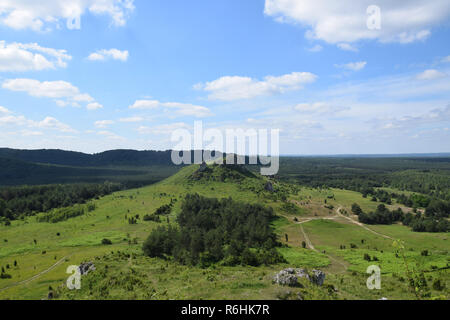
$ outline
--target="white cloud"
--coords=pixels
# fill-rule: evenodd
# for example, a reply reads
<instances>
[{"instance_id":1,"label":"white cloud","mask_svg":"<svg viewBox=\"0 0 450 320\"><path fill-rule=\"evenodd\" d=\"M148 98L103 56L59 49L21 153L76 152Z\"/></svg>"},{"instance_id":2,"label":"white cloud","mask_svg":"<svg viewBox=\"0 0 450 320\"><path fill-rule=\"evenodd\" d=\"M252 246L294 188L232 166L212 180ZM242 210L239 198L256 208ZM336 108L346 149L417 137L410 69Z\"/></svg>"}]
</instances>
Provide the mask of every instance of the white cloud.
<instances>
[{"instance_id":1,"label":"white cloud","mask_svg":"<svg viewBox=\"0 0 450 320\"><path fill-rule=\"evenodd\" d=\"M346 51L349 51L358 52L358 49L354 46L350 45L352 44L344 43L338 43L337 46L339 49Z\"/></svg>"},{"instance_id":2,"label":"white cloud","mask_svg":"<svg viewBox=\"0 0 450 320\"><path fill-rule=\"evenodd\" d=\"M335 115L339 112L345 110L349 109L348 108L339 106L333 103L327 102L315 102L311 103L303 103L297 104L294 108L295 110L300 112L301 113L313 114L318 113L327 113L327 112L331 113Z\"/></svg>"},{"instance_id":3,"label":"white cloud","mask_svg":"<svg viewBox=\"0 0 450 320\"><path fill-rule=\"evenodd\" d=\"M114 124L115 122L111 120L101 120L97 121L93 124L98 128L105 128L109 126L110 125Z\"/></svg>"},{"instance_id":4,"label":"white cloud","mask_svg":"<svg viewBox=\"0 0 450 320\"><path fill-rule=\"evenodd\" d=\"M450 55L446 57L441 60L442 62L446 63L450 62Z\"/></svg>"},{"instance_id":5,"label":"white cloud","mask_svg":"<svg viewBox=\"0 0 450 320\"><path fill-rule=\"evenodd\" d=\"M359 62L353 62L345 64L339 65L335 65L335 67L339 68L343 68L349 70L355 71L359 71L363 69L366 66L367 62L363 61Z\"/></svg>"},{"instance_id":6,"label":"white cloud","mask_svg":"<svg viewBox=\"0 0 450 320\"><path fill-rule=\"evenodd\" d=\"M92 102L94 103L89 103L86 107L87 109L93 111L91 110L95 110L102 109L103 108L103 104L102 106L101 104L97 102Z\"/></svg>"},{"instance_id":7,"label":"white cloud","mask_svg":"<svg viewBox=\"0 0 450 320\"><path fill-rule=\"evenodd\" d=\"M105 131L100 131L96 133L99 135L100 135L104 136L109 139L116 140L124 141L126 140L125 138L114 133L109 131L103 130Z\"/></svg>"},{"instance_id":8,"label":"white cloud","mask_svg":"<svg viewBox=\"0 0 450 320\"><path fill-rule=\"evenodd\" d=\"M41 82L37 80L31 79L17 78L19 79L8 79L3 82L2 87L9 90L19 92L25 92L34 97L45 98L50 98L54 99L58 106L63 107L69 104L76 107L79 106L78 102L83 102L88 103L88 110L101 108L102 106L94 101L96 100L86 93L81 93L79 89L70 83L65 81L47 81Z\"/></svg>"},{"instance_id":9,"label":"white cloud","mask_svg":"<svg viewBox=\"0 0 450 320\"><path fill-rule=\"evenodd\" d=\"M210 92L209 98L213 100L223 100L227 101L253 98L259 96L269 95L302 89L303 85L314 82L317 78L317 76L308 72L293 72L293 73L280 76L267 76L262 80L253 79L249 77L231 76L225 76L210 82L206 82L205 84L198 84L194 86L195 89L199 89Z\"/></svg>"},{"instance_id":10,"label":"white cloud","mask_svg":"<svg viewBox=\"0 0 450 320\"><path fill-rule=\"evenodd\" d=\"M152 127L145 126L141 126L136 130L141 134L150 134L165 135L169 135L174 131L178 129L190 129L190 128L186 123L180 122L176 122L178 123L164 124L159 125Z\"/></svg>"},{"instance_id":11,"label":"white cloud","mask_svg":"<svg viewBox=\"0 0 450 320\"><path fill-rule=\"evenodd\" d=\"M137 122L141 122L145 119L141 117L128 117L126 118L122 118L118 120L121 122L130 123Z\"/></svg>"},{"instance_id":12,"label":"white cloud","mask_svg":"<svg viewBox=\"0 0 450 320\"><path fill-rule=\"evenodd\" d=\"M314 46L308 49L308 51L313 52L318 52L322 51L323 47L322 46L317 44L317 45Z\"/></svg>"},{"instance_id":13,"label":"white cloud","mask_svg":"<svg viewBox=\"0 0 450 320\"><path fill-rule=\"evenodd\" d=\"M370 0L342 0L338 1L332 0L265 0L265 15L274 17L276 21L297 24L307 28L306 37L313 39L320 39L332 44L356 42L362 40L377 40L381 42L391 42L408 43L426 39L430 34L431 28L447 21L450 16L450 7L447 0L415 0L403 1L381 0L376 1ZM367 8L375 3L381 10L381 29L368 29L367 24L368 16Z\"/></svg>"},{"instance_id":14,"label":"white cloud","mask_svg":"<svg viewBox=\"0 0 450 320\"><path fill-rule=\"evenodd\" d=\"M90 54L87 59L93 61L104 61L108 59L119 60L124 62L128 60L129 54L129 52L125 50L123 51L116 49L108 49L110 50L102 49L104 50L99 50L95 52Z\"/></svg>"},{"instance_id":15,"label":"white cloud","mask_svg":"<svg viewBox=\"0 0 450 320\"><path fill-rule=\"evenodd\" d=\"M58 50L51 48L42 47L35 43L21 44L23 43L12 43L8 44L4 41L0 41L0 72L10 72L17 71L21 72L26 71L37 71L49 69L56 69L56 67L66 68L67 64L67 61L72 60L71 56L67 54L65 50Z\"/></svg>"},{"instance_id":16,"label":"white cloud","mask_svg":"<svg viewBox=\"0 0 450 320\"><path fill-rule=\"evenodd\" d=\"M144 110L161 108L165 108L169 111L174 112L178 115L184 116L207 117L212 115L211 111L207 108L203 106L182 103L172 102L165 102L165 103L155 100L137 100L134 104L129 106L130 109L139 109Z\"/></svg>"},{"instance_id":17,"label":"white cloud","mask_svg":"<svg viewBox=\"0 0 450 320\"><path fill-rule=\"evenodd\" d=\"M441 78L446 77L446 74L437 70L433 69L428 69L421 73L416 76L416 79L421 80L432 80Z\"/></svg>"},{"instance_id":18,"label":"white cloud","mask_svg":"<svg viewBox=\"0 0 450 320\"><path fill-rule=\"evenodd\" d=\"M73 129L68 125L63 123L56 119L52 117L46 117L45 119L37 123L36 126L40 128L52 129L56 129L62 132L71 133L76 133L77 131Z\"/></svg>"},{"instance_id":19,"label":"white cloud","mask_svg":"<svg viewBox=\"0 0 450 320\"><path fill-rule=\"evenodd\" d=\"M36 121L28 119L21 115L15 115L11 112L7 112L6 115L2 116L0 114L0 125L8 125L18 127L22 127L44 129L51 129L67 133L76 133L77 131L72 128L68 125L54 118L49 116L45 117L42 121Z\"/></svg>"},{"instance_id":20,"label":"white cloud","mask_svg":"<svg viewBox=\"0 0 450 320\"><path fill-rule=\"evenodd\" d=\"M32 136L41 136L44 134L40 131L26 130L28 129L26 129L21 131L21 135L25 137Z\"/></svg>"},{"instance_id":21,"label":"white cloud","mask_svg":"<svg viewBox=\"0 0 450 320\"><path fill-rule=\"evenodd\" d=\"M6 114L11 112L6 108L2 106L0 106L0 113Z\"/></svg>"},{"instance_id":22,"label":"white cloud","mask_svg":"<svg viewBox=\"0 0 450 320\"><path fill-rule=\"evenodd\" d=\"M119 26L125 25L127 17L134 9L134 0L73 0L69 1L51 0L42 0L38 1L28 0L2 0L0 3L0 23L16 30L29 29L36 31L49 30L55 27L60 28L62 24L66 24L68 28L78 29L81 25L81 16L87 12L87 11L95 15L106 15L110 16L114 25ZM73 23L73 20L80 23Z\"/></svg>"}]
</instances>

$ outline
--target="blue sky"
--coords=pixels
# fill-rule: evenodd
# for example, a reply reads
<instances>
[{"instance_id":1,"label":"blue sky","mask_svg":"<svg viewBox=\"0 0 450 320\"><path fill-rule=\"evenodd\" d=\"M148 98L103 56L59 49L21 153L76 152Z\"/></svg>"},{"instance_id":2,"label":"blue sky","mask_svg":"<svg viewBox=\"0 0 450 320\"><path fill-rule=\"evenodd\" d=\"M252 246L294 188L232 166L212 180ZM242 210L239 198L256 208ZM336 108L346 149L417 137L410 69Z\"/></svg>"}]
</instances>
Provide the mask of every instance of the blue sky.
<instances>
[{"instance_id":1,"label":"blue sky","mask_svg":"<svg viewBox=\"0 0 450 320\"><path fill-rule=\"evenodd\" d=\"M374 1L288 0L217 1L195 0L84 0L64 1L0 0L0 146L16 148L59 148L93 153L115 148L150 149L169 149L175 145L170 140L171 131L178 128L192 128L195 120L201 120L206 128L280 128L281 154L413 153L450 152L450 4L448 0ZM365 11L369 5L377 5L380 10L380 29L369 29L366 22L374 13ZM80 24L67 24L74 18L79 18Z\"/></svg>"}]
</instances>

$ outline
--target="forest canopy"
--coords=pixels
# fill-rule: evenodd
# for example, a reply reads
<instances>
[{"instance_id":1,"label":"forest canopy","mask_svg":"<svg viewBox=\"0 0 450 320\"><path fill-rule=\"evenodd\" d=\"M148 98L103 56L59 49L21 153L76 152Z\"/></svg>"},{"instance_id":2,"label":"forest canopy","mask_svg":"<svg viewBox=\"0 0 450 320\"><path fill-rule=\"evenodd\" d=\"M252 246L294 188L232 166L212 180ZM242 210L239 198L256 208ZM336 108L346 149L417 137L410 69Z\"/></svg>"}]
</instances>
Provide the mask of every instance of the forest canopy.
<instances>
[{"instance_id":1,"label":"forest canopy","mask_svg":"<svg viewBox=\"0 0 450 320\"><path fill-rule=\"evenodd\" d=\"M195 194L187 195L182 204L181 211L177 218L178 226L159 227L153 231L143 245L143 252L150 257L173 257L178 263L205 266L219 262L226 265L256 265L277 263L284 260L275 248L280 245L276 240L276 236L270 224L275 217L273 209L258 205L248 204L234 201L230 198L225 199L207 198Z\"/></svg>"}]
</instances>

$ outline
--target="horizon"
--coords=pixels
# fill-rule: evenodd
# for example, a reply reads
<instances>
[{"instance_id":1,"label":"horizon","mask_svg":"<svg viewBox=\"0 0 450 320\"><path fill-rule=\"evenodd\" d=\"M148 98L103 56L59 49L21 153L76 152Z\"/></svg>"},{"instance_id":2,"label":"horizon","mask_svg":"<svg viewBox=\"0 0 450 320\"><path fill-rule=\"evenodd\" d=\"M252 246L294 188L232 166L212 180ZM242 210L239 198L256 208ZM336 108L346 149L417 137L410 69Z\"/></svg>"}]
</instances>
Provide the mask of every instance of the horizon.
<instances>
[{"instance_id":1,"label":"horizon","mask_svg":"<svg viewBox=\"0 0 450 320\"><path fill-rule=\"evenodd\" d=\"M376 153L368 154L280 154L279 157L393 157L397 156L406 157L410 156L427 157L445 157L450 156L450 152L436 152L434 153L392 153L380 154ZM110 149L102 151L92 153L88 153L80 151L65 149L48 149L44 148L32 149L20 149L5 147L0 147L0 149L9 149L19 151L58 151L80 153L90 155L102 154L103 153L115 151L126 151L149 152L170 152L175 150L169 149L162 150L146 149ZM192 152L197 150L192 149L190 150L185 150L185 152ZM204 149L201 151L209 151ZM260 154L255 155L260 157ZM182 150L178 151L181 152Z\"/></svg>"}]
</instances>

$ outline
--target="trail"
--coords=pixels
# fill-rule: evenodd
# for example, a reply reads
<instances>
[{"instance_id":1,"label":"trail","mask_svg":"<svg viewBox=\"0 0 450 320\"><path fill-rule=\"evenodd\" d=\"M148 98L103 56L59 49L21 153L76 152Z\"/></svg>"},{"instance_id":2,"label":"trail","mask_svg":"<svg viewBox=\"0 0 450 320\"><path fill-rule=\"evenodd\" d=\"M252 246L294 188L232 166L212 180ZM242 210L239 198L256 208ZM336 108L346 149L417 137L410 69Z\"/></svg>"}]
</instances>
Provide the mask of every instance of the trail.
<instances>
[{"instance_id":1,"label":"trail","mask_svg":"<svg viewBox=\"0 0 450 320\"><path fill-rule=\"evenodd\" d=\"M337 218L339 216L335 216L331 217L321 217L307 218L303 220L295 222L295 224L303 224L311 221L318 220L333 220Z\"/></svg>"},{"instance_id":2,"label":"trail","mask_svg":"<svg viewBox=\"0 0 450 320\"><path fill-rule=\"evenodd\" d=\"M364 224L357 221L340 213L341 209L343 209L341 206L336 209L336 213L341 217L346 219L352 223L357 225L374 234L385 238L387 239L394 240L393 238L389 236L375 231L369 228L365 225Z\"/></svg>"},{"instance_id":3,"label":"trail","mask_svg":"<svg viewBox=\"0 0 450 320\"><path fill-rule=\"evenodd\" d=\"M0 289L0 292L17 286L26 284L36 279L49 272L64 262L66 258L70 257L69 256L65 256L53 265L47 269L37 274L30 278L12 284Z\"/></svg>"},{"instance_id":4,"label":"trail","mask_svg":"<svg viewBox=\"0 0 450 320\"><path fill-rule=\"evenodd\" d=\"M303 226L301 225L300 224L300 228L304 238L307 246L312 250L318 253L322 253L315 248L304 230ZM341 272L345 272L347 270L347 266L343 263L340 261L329 255L325 254L328 258L343 267L343 271Z\"/></svg>"}]
</instances>

